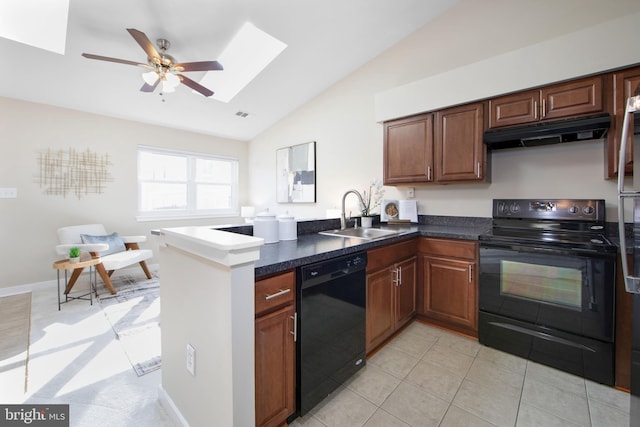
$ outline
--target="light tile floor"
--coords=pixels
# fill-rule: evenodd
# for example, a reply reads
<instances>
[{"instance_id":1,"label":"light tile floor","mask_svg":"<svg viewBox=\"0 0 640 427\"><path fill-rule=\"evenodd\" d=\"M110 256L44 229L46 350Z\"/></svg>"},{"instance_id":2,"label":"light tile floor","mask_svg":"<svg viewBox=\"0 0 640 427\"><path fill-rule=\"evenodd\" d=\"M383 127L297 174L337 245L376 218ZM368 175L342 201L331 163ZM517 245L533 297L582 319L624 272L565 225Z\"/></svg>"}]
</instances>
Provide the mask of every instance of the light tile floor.
<instances>
[{"instance_id":1,"label":"light tile floor","mask_svg":"<svg viewBox=\"0 0 640 427\"><path fill-rule=\"evenodd\" d=\"M588 426L627 427L629 423L629 397L627 393L480 345L477 341L418 322L414 322L382 349L367 361L367 365L304 417L294 420L290 427L343 427L494 426Z\"/></svg>"},{"instance_id":2,"label":"light tile floor","mask_svg":"<svg viewBox=\"0 0 640 427\"><path fill-rule=\"evenodd\" d=\"M367 361L367 366L321 403L307 416L295 420L290 427L465 426L629 426L629 398L628 394L480 345L475 341L415 321L392 341ZM92 306L86 301L73 301L58 311L55 288L33 291L28 393L0 394L1 403L70 403L71 426L172 426L171 421L158 401L158 388L161 382L161 370L138 378L97 303ZM8 372L0 372L0 392L9 388L4 380L11 377Z\"/></svg>"}]
</instances>

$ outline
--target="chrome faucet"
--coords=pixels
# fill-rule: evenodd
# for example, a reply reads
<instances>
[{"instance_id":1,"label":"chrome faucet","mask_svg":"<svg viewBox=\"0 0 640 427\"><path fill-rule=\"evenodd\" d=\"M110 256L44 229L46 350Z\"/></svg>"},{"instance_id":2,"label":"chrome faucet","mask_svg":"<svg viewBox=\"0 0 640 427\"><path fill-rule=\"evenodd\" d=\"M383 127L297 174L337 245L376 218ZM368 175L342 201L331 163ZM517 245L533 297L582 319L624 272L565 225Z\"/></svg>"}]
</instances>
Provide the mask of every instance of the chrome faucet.
<instances>
[{"instance_id":1,"label":"chrome faucet","mask_svg":"<svg viewBox=\"0 0 640 427\"><path fill-rule=\"evenodd\" d=\"M346 197L349 193L353 193L354 194L358 197L359 201L364 208L365 204L363 197L357 190L351 189L352 190L347 190L344 194L342 198L341 211L341 230L347 229L346 228L346 224L345 203Z\"/></svg>"}]
</instances>

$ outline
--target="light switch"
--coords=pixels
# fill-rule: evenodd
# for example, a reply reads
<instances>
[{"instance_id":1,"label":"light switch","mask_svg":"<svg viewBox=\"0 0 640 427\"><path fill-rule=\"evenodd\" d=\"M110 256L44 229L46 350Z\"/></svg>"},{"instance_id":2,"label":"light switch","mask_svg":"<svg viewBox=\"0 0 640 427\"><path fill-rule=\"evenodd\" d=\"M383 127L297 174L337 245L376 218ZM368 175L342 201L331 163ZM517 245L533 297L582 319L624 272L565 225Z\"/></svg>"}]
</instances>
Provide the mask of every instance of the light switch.
<instances>
[{"instance_id":1,"label":"light switch","mask_svg":"<svg viewBox=\"0 0 640 427\"><path fill-rule=\"evenodd\" d=\"M17 188L12 188L7 187L3 188L0 188L0 198L17 198Z\"/></svg>"}]
</instances>

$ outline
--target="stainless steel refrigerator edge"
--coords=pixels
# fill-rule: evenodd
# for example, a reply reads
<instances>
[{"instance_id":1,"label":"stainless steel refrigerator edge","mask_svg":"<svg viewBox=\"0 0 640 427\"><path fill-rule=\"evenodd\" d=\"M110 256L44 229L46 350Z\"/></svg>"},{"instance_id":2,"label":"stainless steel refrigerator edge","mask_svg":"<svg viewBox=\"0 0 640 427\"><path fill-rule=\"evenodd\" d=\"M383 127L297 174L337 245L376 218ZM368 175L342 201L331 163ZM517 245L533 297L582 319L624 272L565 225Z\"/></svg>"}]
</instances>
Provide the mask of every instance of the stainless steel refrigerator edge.
<instances>
[{"instance_id":1,"label":"stainless steel refrigerator edge","mask_svg":"<svg viewBox=\"0 0 640 427\"><path fill-rule=\"evenodd\" d=\"M628 98L626 106L621 139L619 156L618 199L618 218L621 250L622 256L621 258L626 291L633 294L632 336L631 367L630 427L640 427L640 137L634 131L634 157L633 190L625 190L624 184L625 156L628 133L630 123L640 111L640 95L636 89L636 96ZM627 243L624 220L625 214L625 202L628 198L634 201L633 218L633 233L634 275L630 274L626 259L626 252Z\"/></svg>"}]
</instances>

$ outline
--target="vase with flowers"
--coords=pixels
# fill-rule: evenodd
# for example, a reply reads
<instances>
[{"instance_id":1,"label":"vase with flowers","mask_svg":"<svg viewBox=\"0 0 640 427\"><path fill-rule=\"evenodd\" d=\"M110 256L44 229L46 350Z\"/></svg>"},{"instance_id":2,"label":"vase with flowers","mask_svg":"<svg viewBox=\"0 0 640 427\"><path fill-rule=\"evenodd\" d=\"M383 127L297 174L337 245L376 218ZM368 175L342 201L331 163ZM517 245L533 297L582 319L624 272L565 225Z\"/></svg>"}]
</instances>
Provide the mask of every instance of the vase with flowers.
<instances>
[{"instance_id":1,"label":"vase with flowers","mask_svg":"<svg viewBox=\"0 0 640 427\"><path fill-rule=\"evenodd\" d=\"M380 205L384 192L382 182L378 180L373 180L370 184L368 190L363 191L363 199L361 202L361 224L363 228L371 228L375 214L372 212Z\"/></svg>"}]
</instances>

